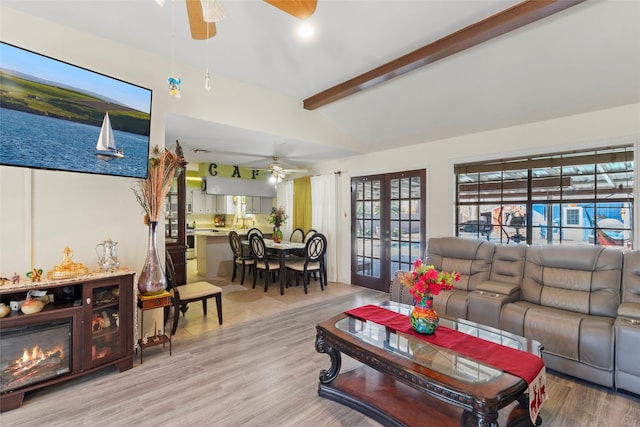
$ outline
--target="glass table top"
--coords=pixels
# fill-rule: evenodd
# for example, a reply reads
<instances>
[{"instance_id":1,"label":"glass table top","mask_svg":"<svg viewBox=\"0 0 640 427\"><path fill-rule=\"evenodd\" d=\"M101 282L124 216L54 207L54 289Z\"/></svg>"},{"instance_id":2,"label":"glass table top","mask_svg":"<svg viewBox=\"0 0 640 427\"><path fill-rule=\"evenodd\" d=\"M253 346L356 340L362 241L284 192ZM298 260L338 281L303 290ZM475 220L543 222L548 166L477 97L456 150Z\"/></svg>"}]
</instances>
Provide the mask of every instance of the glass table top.
<instances>
[{"instance_id":1,"label":"glass table top","mask_svg":"<svg viewBox=\"0 0 640 427\"><path fill-rule=\"evenodd\" d=\"M502 375L502 371L446 348L437 346L411 335L393 331L379 324L369 321L362 321L350 316L348 316L336 322L335 327L361 341L435 371L464 382L471 383L480 383L487 382ZM465 320L446 317L440 315L440 325L466 334L510 347L540 355L541 348L538 342ZM388 301L382 303L381 307L409 316L412 306Z\"/></svg>"}]
</instances>

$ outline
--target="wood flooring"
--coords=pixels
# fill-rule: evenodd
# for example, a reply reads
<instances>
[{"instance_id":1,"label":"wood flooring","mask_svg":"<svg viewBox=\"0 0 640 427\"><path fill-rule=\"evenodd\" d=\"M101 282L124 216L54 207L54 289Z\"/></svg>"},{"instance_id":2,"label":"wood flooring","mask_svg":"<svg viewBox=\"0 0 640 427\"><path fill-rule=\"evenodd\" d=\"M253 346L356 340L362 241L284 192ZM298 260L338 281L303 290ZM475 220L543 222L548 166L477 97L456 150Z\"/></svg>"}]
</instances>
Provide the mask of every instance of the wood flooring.
<instances>
[{"instance_id":1,"label":"wood flooring","mask_svg":"<svg viewBox=\"0 0 640 427\"><path fill-rule=\"evenodd\" d=\"M357 427L380 426L376 422L345 406L319 397L317 393L319 371L330 367L329 356L315 352L315 324L349 308L385 300L387 295L353 286L351 291L342 295L324 293L324 299L309 299L306 305L284 306L282 311L229 324L196 334L184 334L174 339L172 356L160 346L145 350L144 365L136 358L133 369L120 373L113 367L82 378L27 394L21 408L0 414L0 427L35 426L59 427L76 426L286 426L342 426ZM640 398L574 380L551 372L548 376L549 400L543 405L541 414L544 426L582 427L587 426L640 426ZM345 357L343 361L343 371L357 367L358 363ZM210 313L211 323L217 323L216 313ZM199 303L191 309L196 316ZM430 425L425 417L425 426Z\"/></svg>"}]
</instances>

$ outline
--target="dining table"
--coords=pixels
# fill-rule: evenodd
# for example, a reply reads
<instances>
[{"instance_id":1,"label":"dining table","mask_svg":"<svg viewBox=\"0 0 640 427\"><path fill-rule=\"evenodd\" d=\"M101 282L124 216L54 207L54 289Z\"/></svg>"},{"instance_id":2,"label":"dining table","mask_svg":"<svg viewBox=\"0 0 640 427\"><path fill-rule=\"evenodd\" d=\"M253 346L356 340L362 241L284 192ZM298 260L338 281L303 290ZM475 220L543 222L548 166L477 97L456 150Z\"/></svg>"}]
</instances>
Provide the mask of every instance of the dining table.
<instances>
[{"instance_id":1,"label":"dining table","mask_svg":"<svg viewBox=\"0 0 640 427\"><path fill-rule=\"evenodd\" d=\"M283 241L276 243L274 240L265 238L264 240L266 249L278 254L280 269L279 279L280 295L284 295L284 291L286 284L286 259L287 255L304 249L305 247L305 243L299 242ZM249 246L249 240L242 240L243 245Z\"/></svg>"}]
</instances>

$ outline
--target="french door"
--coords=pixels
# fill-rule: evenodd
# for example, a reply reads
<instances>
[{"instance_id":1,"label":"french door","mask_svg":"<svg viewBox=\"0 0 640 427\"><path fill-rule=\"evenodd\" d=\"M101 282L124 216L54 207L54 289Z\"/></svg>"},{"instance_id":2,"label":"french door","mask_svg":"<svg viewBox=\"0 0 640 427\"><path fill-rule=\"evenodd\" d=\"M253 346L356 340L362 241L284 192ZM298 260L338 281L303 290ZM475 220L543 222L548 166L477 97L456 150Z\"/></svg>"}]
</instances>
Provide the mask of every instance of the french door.
<instances>
[{"instance_id":1,"label":"french door","mask_svg":"<svg viewBox=\"0 0 640 427\"><path fill-rule=\"evenodd\" d=\"M410 270L415 259L421 258L426 244L425 227L426 220L424 207L426 190L426 174L424 169L419 170L351 178L351 234L352 238L351 259L351 284L387 292L395 272L399 270Z\"/></svg>"}]
</instances>

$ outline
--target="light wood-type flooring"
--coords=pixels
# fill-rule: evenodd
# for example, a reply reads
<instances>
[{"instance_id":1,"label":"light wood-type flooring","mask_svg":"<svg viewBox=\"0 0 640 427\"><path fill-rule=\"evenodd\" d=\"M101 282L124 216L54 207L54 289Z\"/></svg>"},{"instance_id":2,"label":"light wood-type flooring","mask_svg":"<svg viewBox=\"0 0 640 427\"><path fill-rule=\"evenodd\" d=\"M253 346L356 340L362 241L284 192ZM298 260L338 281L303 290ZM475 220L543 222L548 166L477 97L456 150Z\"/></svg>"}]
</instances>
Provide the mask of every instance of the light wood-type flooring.
<instances>
[{"instance_id":1,"label":"light wood-type flooring","mask_svg":"<svg viewBox=\"0 0 640 427\"><path fill-rule=\"evenodd\" d=\"M329 356L315 352L315 324L349 308L386 299L386 294L332 282L323 293L313 281L307 296L300 288L288 288L282 297L274 284L265 295L260 285L253 291L248 280L242 290L237 284L225 284L223 296L224 325L218 326L215 304L211 302L207 318L203 317L200 303L191 304L186 318L181 318L178 333L174 338L173 356L160 346L146 350L143 365L136 356L133 369L120 373L113 367L72 381L27 394L22 408L0 414L0 427L35 426L60 427L75 426L277 426L334 426L365 427L379 424L343 405L318 397L317 391L319 371L330 367ZM640 397L589 384L550 372L548 376L549 400L543 405L541 414L544 426L582 427L587 426L640 426ZM343 372L359 364L343 357ZM430 426L427 414L424 426Z\"/></svg>"}]
</instances>

